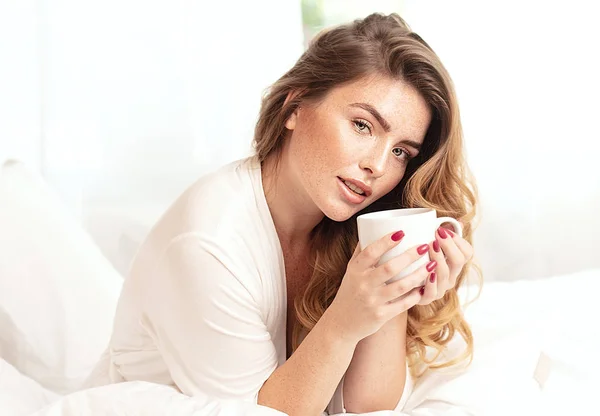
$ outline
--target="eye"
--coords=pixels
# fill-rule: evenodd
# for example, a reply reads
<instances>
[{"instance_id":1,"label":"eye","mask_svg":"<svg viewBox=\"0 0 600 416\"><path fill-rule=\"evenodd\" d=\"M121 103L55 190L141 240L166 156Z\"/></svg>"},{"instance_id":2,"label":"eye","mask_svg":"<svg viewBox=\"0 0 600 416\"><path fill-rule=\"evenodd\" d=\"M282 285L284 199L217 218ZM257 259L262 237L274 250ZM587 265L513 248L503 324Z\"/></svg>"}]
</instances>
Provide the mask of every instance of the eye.
<instances>
[{"instance_id":1,"label":"eye","mask_svg":"<svg viewBox=\"0 0 600 416\"><path fill-rule=\"evenodd\" d=\"M411 159L412 158L410 152L403 148L402 148L397 147L392 150L393 154L399 158L403 158L402 157L407 161ZM394 152L397 151L399 152Z\"/></svg>"},{"instance_id":2,"label":"eye","mask_svg":"<svg viewBox=\"0 0 600 416\"><path fill-rule=\"evenodd\" d=\"M357 131L361 133L366 133L371 134L372 132L372 128L369 123L365 120L358 119L352 121Z\"/></svg>"}]
</instances>

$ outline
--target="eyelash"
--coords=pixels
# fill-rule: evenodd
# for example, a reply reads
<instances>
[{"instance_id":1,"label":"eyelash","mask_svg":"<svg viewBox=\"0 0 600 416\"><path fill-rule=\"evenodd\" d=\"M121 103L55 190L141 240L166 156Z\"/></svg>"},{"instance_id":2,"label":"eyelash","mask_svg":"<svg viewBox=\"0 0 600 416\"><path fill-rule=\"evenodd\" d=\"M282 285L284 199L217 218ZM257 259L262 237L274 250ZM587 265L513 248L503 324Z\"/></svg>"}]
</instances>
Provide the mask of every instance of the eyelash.
<instances>
[{"instance_id":1,"label":"eyelash","mask_svg":"<svg viewBox=\"0 0 600 416\"><path fill-rule=\"evenodd\" d=\"M364 134L364 128L365 127L369 130L369 134L372 134L373 129L371 125L368 121L361 119L357 119L352 121L356 129L360 134ZM402 147L397 147L393 149L399 149L403 151L405 155L406 160L408 161L412 159L412 156L410 152L406 149ZM364 126L363 129L359 129L359 125L360 125Z\"/></svg>"}]
</instances>

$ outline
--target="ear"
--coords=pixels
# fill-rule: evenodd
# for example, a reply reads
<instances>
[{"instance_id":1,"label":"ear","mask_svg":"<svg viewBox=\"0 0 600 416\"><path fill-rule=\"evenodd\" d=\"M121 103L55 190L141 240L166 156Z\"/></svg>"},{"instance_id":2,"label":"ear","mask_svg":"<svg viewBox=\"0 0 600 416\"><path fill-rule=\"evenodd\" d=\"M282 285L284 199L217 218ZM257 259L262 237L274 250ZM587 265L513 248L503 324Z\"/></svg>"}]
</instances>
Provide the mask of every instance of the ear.
<instances>
[{"instance_id":1,"label":"ear","mask_svg":"<svg viewBox=\"0 0 600 416\"><path fill-rule=\"evenodd\" d=\"M286 121L285 126L288 130L294 130L296 126L297 119L299 108L297 108L290 116Z\"/></svg>"},{"instance_id":2,"label":"ear","mask_svg":"<svg viewBox=\"0 0 600 416\"><path fill-rule=\"evenodd\" d=\"M285 126L288 130L293 130L295 129L298 116L298 113L300 109L299 105L286 121ZM299 92L300 91L290 91L287 95L287 96L284 102L284 107L291 100L298 96Z\"/></svg>"}]
</instances>

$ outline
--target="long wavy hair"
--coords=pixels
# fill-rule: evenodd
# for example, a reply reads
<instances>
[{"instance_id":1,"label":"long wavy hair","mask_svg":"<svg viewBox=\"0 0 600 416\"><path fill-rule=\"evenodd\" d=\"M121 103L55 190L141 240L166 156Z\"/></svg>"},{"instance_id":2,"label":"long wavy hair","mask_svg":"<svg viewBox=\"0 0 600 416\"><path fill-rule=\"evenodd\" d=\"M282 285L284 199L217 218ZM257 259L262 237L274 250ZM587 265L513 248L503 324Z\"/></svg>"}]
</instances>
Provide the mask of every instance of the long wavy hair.
<instances>
[{"instance_id":1,"label":"long wavy hair","mask_svg":"<svg viewBox=\"0 0 600 416\"><path fill-rule=\"evenodd\" d=\"M471 243L477 191L463 154L463 136L456 96L451 78L432 48L396 14L385 15L374 13L365 18L324 30L316 36L294 66L268 89L263 97L252 146L261 164L273 154L278 165L286 135L285 122L305 99L316 103L335 87L375 74L384 75L408 83L422 95L432 111L432 118L420 154L408 164L404 177L395 189L345 221L337 222L325 217L312 231L310 236L312 276L305 291L294 300L297 324L293 329L292 345L295 351L300 341L300 334L311 330L334 299L358 240L356 217L364 213L398 208L423 207L435 209L439 216L450 216L462 222L464 238ZM463 283L473 265L470 261L463 269L454 288L446 292L442 298L424 306L416 305L408 310L406 354L411 374L416 375L418 369L446 367L465 360L471 363L473 351L472 333L468 324L463 318L457 290ZM464 354L442 363L435 362L447 343L453 338L457 331L466 342ZM432 347L437 352L433 358L428 358L427 347Z\"/></svg>"}]
</instances>

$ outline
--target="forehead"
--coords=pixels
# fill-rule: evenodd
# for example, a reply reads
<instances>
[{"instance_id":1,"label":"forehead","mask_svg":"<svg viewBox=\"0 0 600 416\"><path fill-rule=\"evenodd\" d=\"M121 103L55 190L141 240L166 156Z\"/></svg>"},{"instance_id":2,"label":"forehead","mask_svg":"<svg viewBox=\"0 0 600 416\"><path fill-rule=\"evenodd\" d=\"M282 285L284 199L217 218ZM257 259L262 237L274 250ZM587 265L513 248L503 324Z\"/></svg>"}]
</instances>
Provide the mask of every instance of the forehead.
<instances>
[{"instance_id":1,"label":"forehead","mask_svg":"<svg viewBox=\"0 0 600 416\"><path fill-rule=\"evenodd\" d=\"M366 103L376 108L379 112L391 125L391 133L400 130L404 131L409 130L420 138L425 135L431 119L431 110L424 98L414 87L404 81L384 76L370 76L337 87L331 90L326 99L332 105L339 109L343 110L354 103Z\"/></svg>"}]
</instances>

